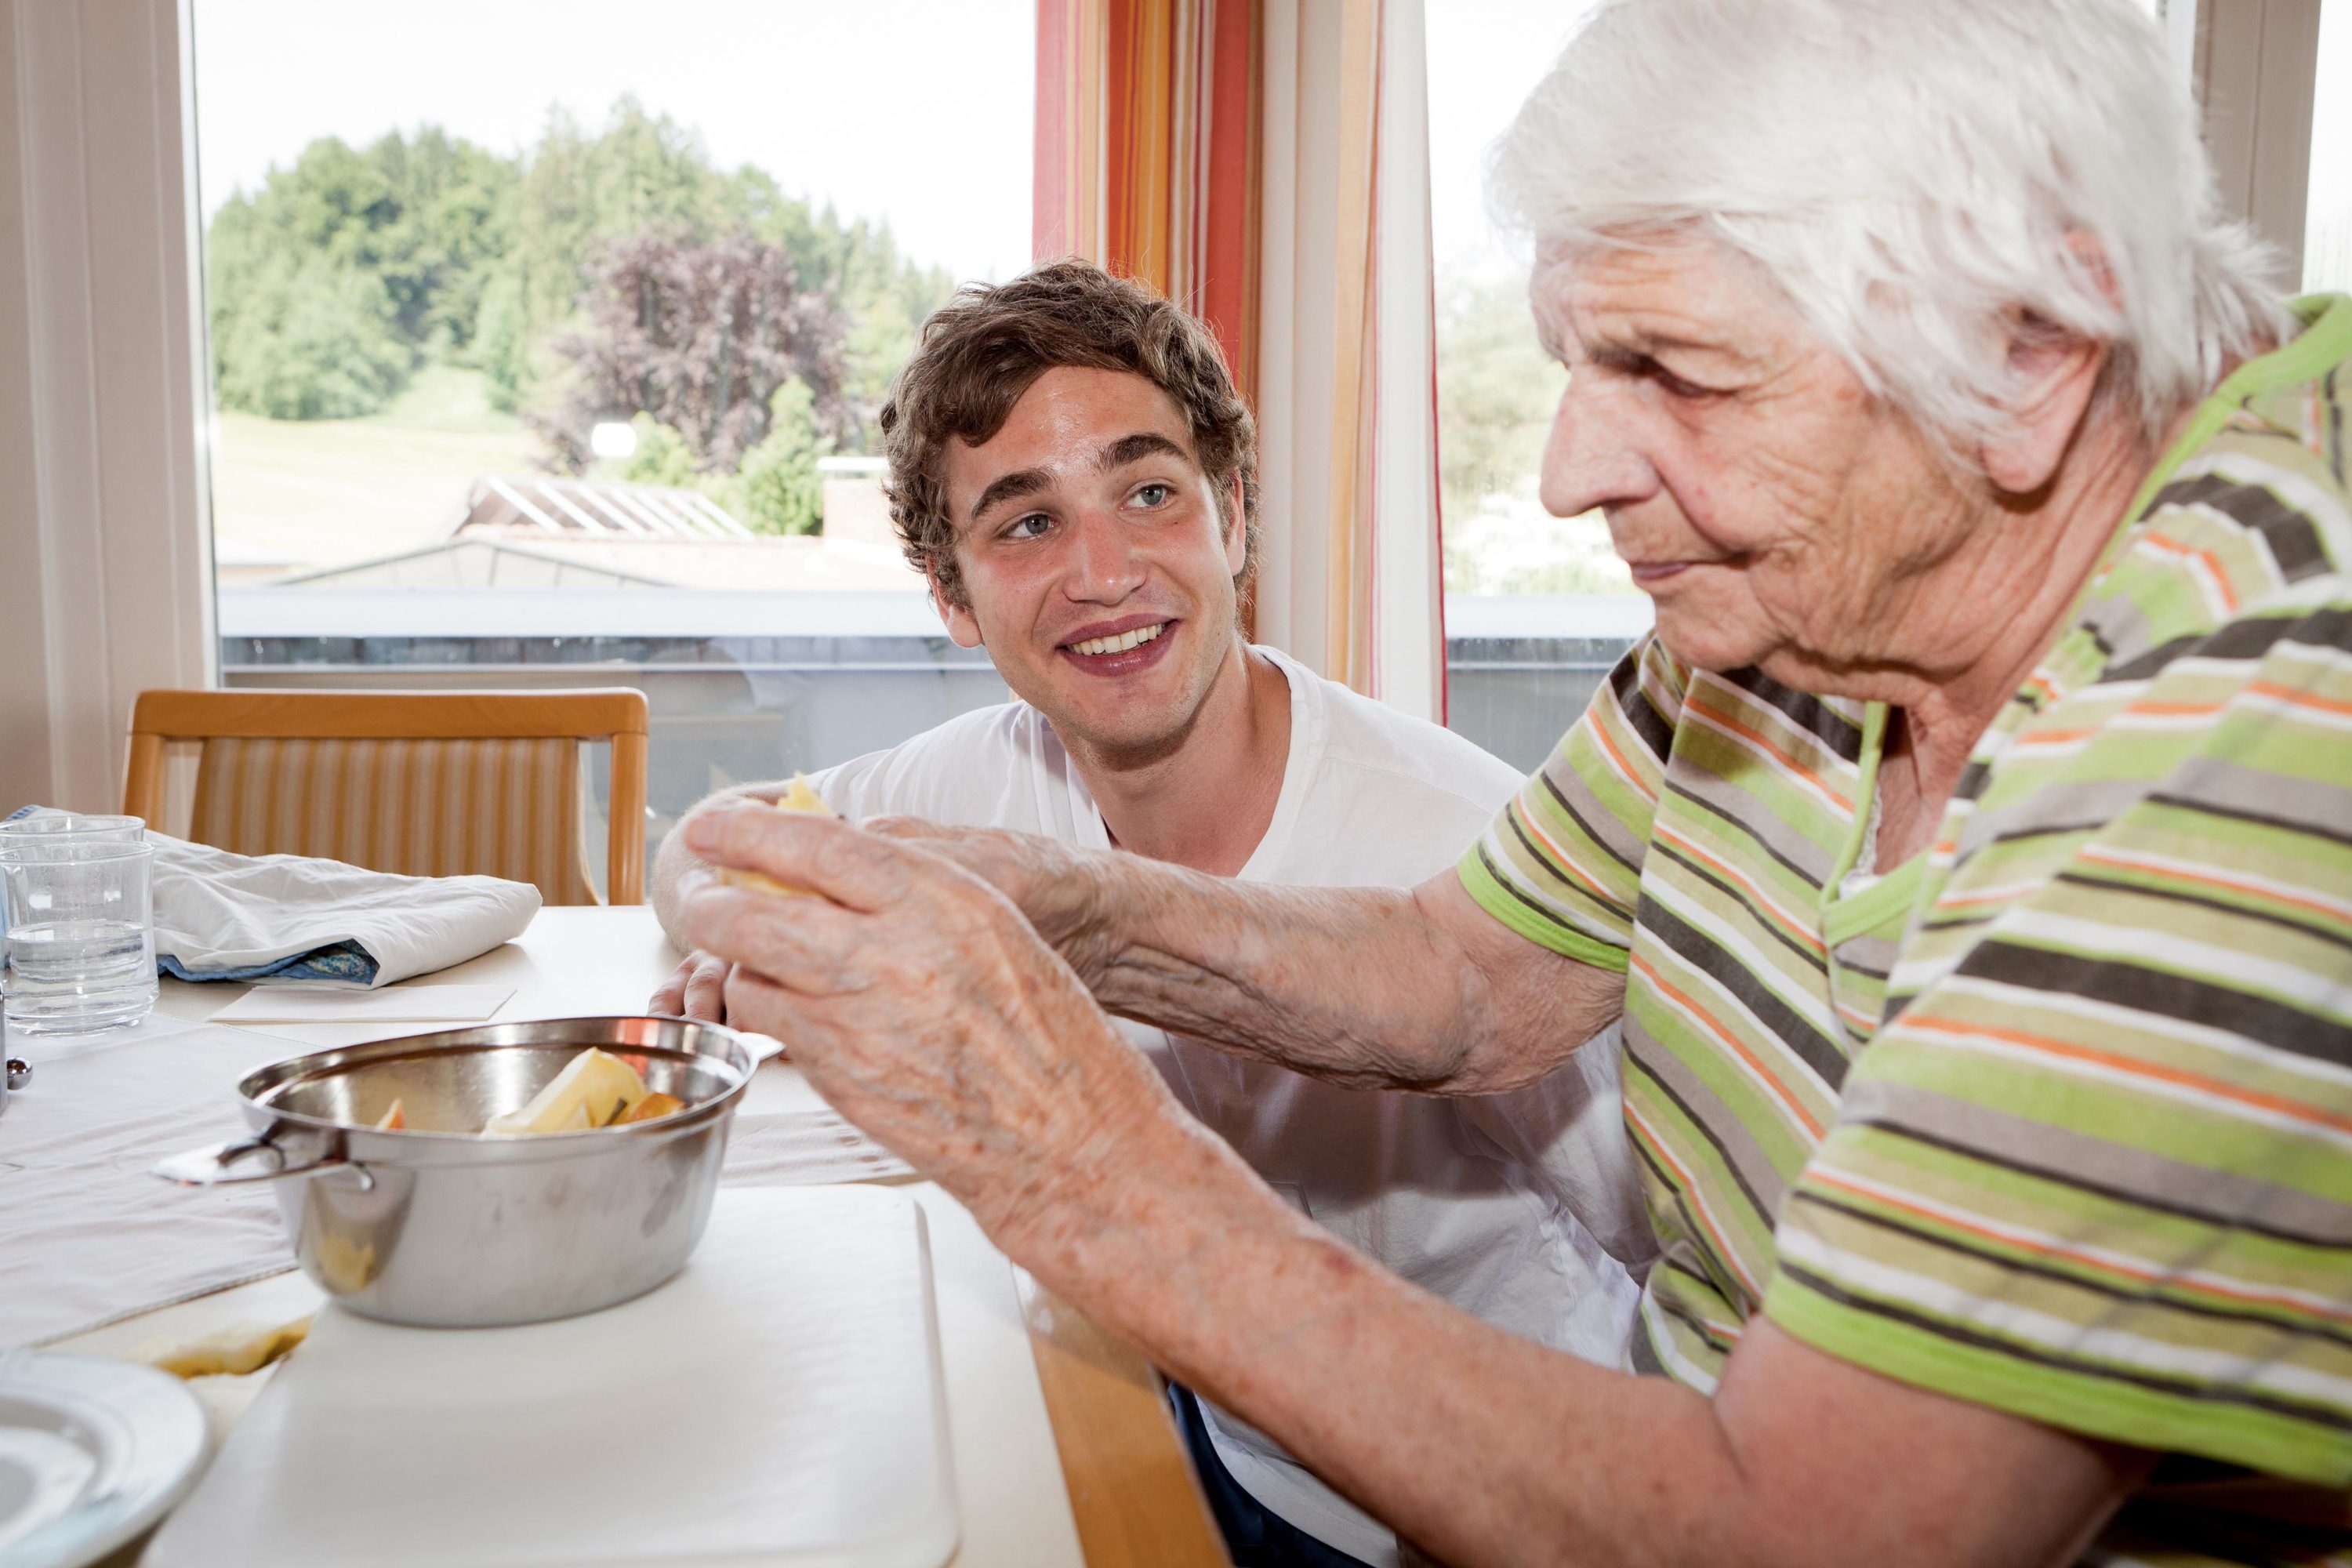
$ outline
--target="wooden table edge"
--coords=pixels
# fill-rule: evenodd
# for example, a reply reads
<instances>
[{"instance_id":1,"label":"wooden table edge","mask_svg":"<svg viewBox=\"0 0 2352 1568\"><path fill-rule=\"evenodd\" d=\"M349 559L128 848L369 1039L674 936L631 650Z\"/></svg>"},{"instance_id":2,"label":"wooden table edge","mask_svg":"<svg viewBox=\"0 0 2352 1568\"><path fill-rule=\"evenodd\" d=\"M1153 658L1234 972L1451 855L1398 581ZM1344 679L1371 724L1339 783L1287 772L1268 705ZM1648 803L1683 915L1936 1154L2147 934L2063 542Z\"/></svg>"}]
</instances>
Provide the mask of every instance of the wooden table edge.
<instances>
[{"instance_id":1,"label":"wooden table edge","mask_svg":"<svg viewBox=\"0 0 2352 1568\"><path fill-rule=\"evenodd\" d=\"M1135 1349L1108 1332L1016 1268L1024 1320L1087 1568L1232 1568L1156 1369Z\"/></svg>"}]
</instances>

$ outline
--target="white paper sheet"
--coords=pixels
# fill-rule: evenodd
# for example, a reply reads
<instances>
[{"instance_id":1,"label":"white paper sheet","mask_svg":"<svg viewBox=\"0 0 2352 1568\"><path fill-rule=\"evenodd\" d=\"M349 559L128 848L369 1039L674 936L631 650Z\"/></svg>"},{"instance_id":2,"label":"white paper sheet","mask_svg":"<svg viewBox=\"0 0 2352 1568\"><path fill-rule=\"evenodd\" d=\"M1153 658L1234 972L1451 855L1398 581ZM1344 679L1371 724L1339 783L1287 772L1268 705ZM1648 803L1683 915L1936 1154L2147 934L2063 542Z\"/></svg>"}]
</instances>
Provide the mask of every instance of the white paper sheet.
<instances>
[{"instance_id":1,"label":"white paper sheet","mask_svg":"<svg viewBox=\"0 0 2352 1568\"><path fill-rule=\"evenodd\" d=\"M404 984L369 992L332 986L258 985L210 1016L209 1022L219 1024L359 1023L425 1022L459 1024L487 1021L516 993L511 985Z\"/></svg>"}]
</instances>

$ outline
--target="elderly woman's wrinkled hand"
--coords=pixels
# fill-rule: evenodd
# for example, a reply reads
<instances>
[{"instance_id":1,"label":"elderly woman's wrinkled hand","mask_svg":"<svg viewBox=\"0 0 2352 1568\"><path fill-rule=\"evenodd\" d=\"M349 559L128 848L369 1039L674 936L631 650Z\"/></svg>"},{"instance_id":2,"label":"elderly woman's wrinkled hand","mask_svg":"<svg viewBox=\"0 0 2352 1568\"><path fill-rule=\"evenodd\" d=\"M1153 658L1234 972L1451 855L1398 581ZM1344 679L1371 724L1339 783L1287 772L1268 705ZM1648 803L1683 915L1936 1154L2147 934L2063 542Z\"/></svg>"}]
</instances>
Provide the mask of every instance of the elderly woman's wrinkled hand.
<instances>
[{"instance_id":1,"label":"elderly woman's wrinkled hand","mask_svg":"<svg viewBox=\"0 0 2352 1568\"><path fill-rule=\"evenodd\" d=\"M1111 956L1101 915L1104 879L1116 858L1114 852L1085 850L1044 836L1001 829L943 826L907 816L869 819L863 825L868 832L911 842L963 868L996 889L1016 906L1038 935L1057 951L1091 989L1097 985Z\"/></svg>"},{"instance_id":2,"label":"elderly woman's wrinkled hand","mask_svg":"<svg viewBox=\"0 0 2352 1568\"><path fill-rule=\"evenodd\" d=\"M708 870L694 871L681 887L680 927L697 948L735 965L724 989L730 1021L784 1040L793 1059L836 1110L959 1196L999 1240L1037 1217L1056 1196L1100 1184L1117 1168L1122 1144L1181 1118L1151 1066L1118 1037L1068 966L1042 942L1010 900L978 877L928 848L832 820L739 806L703 813L690 821L688 846L709 865L759 871L816 896L779 897L726 885Z\"/></svg>"}]
</instances>

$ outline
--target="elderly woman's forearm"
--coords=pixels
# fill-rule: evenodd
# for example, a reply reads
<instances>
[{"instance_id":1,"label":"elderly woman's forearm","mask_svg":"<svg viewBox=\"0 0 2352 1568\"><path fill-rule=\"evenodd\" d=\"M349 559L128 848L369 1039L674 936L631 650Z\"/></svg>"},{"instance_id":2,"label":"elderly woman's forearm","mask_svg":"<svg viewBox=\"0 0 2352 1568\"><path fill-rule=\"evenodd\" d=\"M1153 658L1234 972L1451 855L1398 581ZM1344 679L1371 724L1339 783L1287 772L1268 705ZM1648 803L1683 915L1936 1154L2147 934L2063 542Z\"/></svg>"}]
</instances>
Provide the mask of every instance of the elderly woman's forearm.
<instances>
[{"instance_id":1,"label":"elderly woman's forearm","mask_svg":"<svg viewBox=\"0 0 2352 1568\"><path fill-rule=\"evenodd\" d=\"M1077 964L1108 1010L1332 1081L1354 1086L1462 1093L1499 1091L1542 1077L1615 1016L1622 978L1559 959L1509 933L1469 903L1447 873L1419 889L1297 889L1234 882L1138 861L1098 862L1093 957Z\"/></svg>"},{"instance_id":2,"label":"elderly woman's forearm","mask_svg":"<svg viewBox=\"0 0 2352 1568\"><path fill-rule=\"evenodd\" d=\"M1286 1207L1210 1134L1165 1125L1128 1138L1125 1167L998 1238L1013 1255L1084 1311L1140 1345L1168 1373L1272 1436L1318 1473L1441 1560L1463 1565L1556 1563L1774 1568L1900 1561L1922 1566L2068 1563L2146 1468L2147 1459L1878 1378L1822 1356L1759 1322L1717 1399L1667 1380L1613 1372L1484 1324L1380 1268ZM1953 1499L2001 1496L2003 1510L1952 1510Z\"/></svg>"},{"instance_id":3,"label":"elderly woman's forearm","mask_svg":"<svg viewBox=\"0 0 2352 1568\"><path fill-rule=\"evenodd\" d=\"M1640 1520L1611 1521L1607 1501L1654 1494L1653 1454L1669 1452L1698 1494L1726 1495L1738 1479L1703 1397L1658 1380L1637 1379L1570 1358L1476 1321L1375 1266L1284 1205L1205 1134L1180 1155L1152 1162L1154 1179L1087 1198L1081 1215L1001 1238L1016 1258L1083 1310L1140 1345L1171 1374L1267 1431L1327 1479L1446 1562L1459 1564L1700 1563L1706 1553L1661 1550L1685 1531L1675 1520L1643 1508Z\"/></svg>"}]
</instances>

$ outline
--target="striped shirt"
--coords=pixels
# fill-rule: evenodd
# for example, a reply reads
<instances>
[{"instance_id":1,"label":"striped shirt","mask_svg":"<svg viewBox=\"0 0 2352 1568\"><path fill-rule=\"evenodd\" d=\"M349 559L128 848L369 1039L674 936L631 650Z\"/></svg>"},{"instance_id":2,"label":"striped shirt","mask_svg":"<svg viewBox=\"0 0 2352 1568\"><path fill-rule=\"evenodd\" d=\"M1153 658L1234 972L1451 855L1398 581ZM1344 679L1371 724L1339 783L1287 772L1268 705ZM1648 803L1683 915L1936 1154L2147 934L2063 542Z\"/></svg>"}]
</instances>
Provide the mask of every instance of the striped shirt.
<instances>
[{"instance_id":1,"label":"striped shirt","mask_svg":"<svg viewBox=\"0 0 2352 1568\"><path fill-rule=\"evenodd\" d=\"M1664 1254L1647 1283L1633 1363L1706 1390L1755 1312L1820 1349L1901 1380L2074 1431L2170 1454L2093 1553L2096 1562L2352 1562L2352 550L2346 404L2352 401L2352 298L2300 302L2301 335L2234 373L2200 410L2129 510L2064 633L1980 741L1929 851L1884 878L1864 879L1885 710L1685 667L1653 638L1628 655L1563 743L1460 862L1465 887L1496 919L1554 951L1626 972L1624 1109Z\"/></svg>"}]
</instances>

